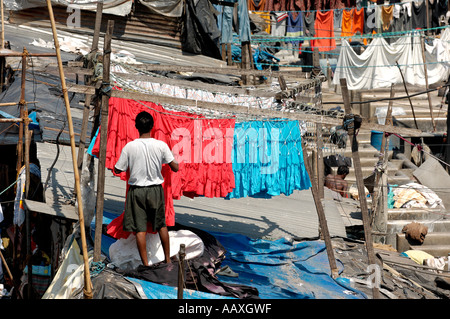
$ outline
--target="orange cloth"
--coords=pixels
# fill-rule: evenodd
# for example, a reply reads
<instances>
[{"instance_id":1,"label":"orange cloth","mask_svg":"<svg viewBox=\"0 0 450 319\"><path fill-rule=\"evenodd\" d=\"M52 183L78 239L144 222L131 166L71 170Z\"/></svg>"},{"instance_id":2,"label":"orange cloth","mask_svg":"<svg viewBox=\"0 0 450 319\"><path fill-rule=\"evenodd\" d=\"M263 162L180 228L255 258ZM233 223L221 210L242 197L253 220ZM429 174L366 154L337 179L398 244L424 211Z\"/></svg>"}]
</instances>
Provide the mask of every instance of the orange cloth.
<instances>
[{"instance_id":1,"label":"orange cloth","mask_svg":"<svg viewBox=\"0 0 450 319\"><path fill-rule=\"evenodd\" d=\"M364 17L365 19L364 11L364 7L359 10L354 8L349 10L343 10L342 19L342 24L341 37L349 37L355 35L359 31L361 35L364 33ZM367 45L367 39L364 39L364 44ZM346 39L350 42L351 38Z\"/></svg>"},{"instance_id":2,"label":"orange cloth","mask_svg":"<svg viewBox=\"0 0 450 319\"><path fill-rule=\"evenodd\" d=\"M351 10L343 10L342 15L342 22L341 37L348 37L352 35L352 15L353 9L349 9Z\"/></svg>"},{"instance_id":3,"label":"orange cloth","mask_svg":"<svg viewBox=\"0 0 450 319\"><path fill-rule=\"evenodd\" d=\"M333 9L325 12L317 11L316 15L315 28L315 38L312 42L313 42L312 46L316 48L320 51L330 51L336 49L336 43L334 37L334 14ZM327 39L320 39L325 38Z\"/></svg>"},{"instance_id":4,"label":"orange cloth","mask_svg":"<svg viewBox=\"0 0 450 319\"><path fill-rule=\"evenodd\" d=\"M261 0L258 5L255 5L254 1L252 0L248 0L248 10L251 11L261 11L265 10L266 2L266 0Z\"/></svg>"}]
</instances>

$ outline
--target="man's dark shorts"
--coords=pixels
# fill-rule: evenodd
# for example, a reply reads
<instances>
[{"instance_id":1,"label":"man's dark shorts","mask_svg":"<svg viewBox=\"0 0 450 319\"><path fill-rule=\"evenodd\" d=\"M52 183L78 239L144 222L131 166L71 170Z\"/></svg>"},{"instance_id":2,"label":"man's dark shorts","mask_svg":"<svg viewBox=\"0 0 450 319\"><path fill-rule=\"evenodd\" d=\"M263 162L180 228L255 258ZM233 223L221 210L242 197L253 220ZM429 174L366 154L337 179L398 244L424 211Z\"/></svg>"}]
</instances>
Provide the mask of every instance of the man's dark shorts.
<instances>
[{"instance_id":1,"label":"man's dark shorts","mask_svg":"<svg viewBox=\"0 0 450 319\"><path fill-rule=\"evenodd\" d=\"M164 192L161 185L153 185L144 187L134 186L130 186L127 194L124 217L123 224L123 230L129 232L147 232L147 222L151 222L154 231L166 226L165 219L165 211Z\"/></svg>"}]
</instances>

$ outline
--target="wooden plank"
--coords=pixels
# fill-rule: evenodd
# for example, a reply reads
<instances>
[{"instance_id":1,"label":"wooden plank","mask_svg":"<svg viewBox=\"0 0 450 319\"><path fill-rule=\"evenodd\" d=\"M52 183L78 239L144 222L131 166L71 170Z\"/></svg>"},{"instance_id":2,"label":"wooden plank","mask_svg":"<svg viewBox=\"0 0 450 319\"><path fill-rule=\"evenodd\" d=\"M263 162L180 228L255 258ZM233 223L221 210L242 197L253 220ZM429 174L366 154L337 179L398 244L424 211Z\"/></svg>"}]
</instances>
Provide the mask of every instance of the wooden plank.
<instances>
[{"instance_id":1,"label":"wooden plank","mask_svg":"<svg viewBox=\"0 0 450 319\"><path fill-rule=\"evenodd\" d=\"M75 207L70 205L65 205L51 206L45 203L26 199L23 200L25 210L29 210L31 212L40 213L53 216L67 219L71 220L76 221L78 220L78 216L76 212Z\"/></svg>"}]
</instances>

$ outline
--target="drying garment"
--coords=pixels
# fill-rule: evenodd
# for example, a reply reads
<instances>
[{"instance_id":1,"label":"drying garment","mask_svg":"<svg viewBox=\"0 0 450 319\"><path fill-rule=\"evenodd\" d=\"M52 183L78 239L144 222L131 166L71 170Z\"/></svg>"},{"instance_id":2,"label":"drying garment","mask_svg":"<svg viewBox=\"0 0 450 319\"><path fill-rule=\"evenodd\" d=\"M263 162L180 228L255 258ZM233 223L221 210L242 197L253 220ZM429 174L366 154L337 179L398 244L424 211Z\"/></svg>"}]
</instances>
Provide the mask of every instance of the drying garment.
<instances>
[{"instance_id":1,"label":"drying garment","mask_svg":"<svg viewBox=\"0 0 450 319\"><path fill-rule=\"evenodd\" d=\"M238 17L239 33L239 37L241 42L249 42L251 39L250 21L248 13L247 5L246 0L238 0Z\"/></svg>"},{"instance_id":2,"label":"drying garment","mask_svg":"<svg viewBox=\"0 0 450 319\"><path fill-rule=\"evenodd\" d=\"M295 38L286 42L288 42L292 43L294 45L298 45L299 43L303 43L303 39L298 39L302 37L303 37L303 14L300 10L297 14L290 12L289 11L288 16L286 28L286 37L289 38Z\"/></svg>"},{"instance_id":3,"label":"drying garment","mask_svg":"<svg viewBox=\"0 0 450 319\"><path fill-rule=\"evenodd\" d=\"M284 37L286 34L286 22L288 17L288 13L286 12L276 12L272 14L272 22L271 35L275 37Z\"/></svg>"},{"instance_id":4,"label":"drying garment","mask_svg":"<svg viewBox=\"0 0 450 319\"><path fill-rule=\"evenodd\" d=\"M344 40L342 46L335 72L333 83L338 85L341 78L346 78L349 90L369 90L377 88L387 88L394 84L403 84L402 77L396 64L397 60L407 84L425 86L425 76L420 35L418 32L413 34L404 36L389 45L383 37L377 37L368 45L366 49L361 55L357 55L353 50L348 42ZM425 44L425 52L428 80L429 85L447 80L449 73L448 57L450 53L450 46L448 41L450 37L450 29L445 29L440 39L435 39L432 45Z\"/></svg>"},{"instance_id":5,"label":"drying garment","mask_svg":"<svg viewBox=\"0 0 450 319\"><path fill-rule=\"evenodd\" d=\"M220 16L220 23L221 37L220 42L221 44L226 43L232 43L233 39L233 29L232 25L233 17L233 11L234 7L224 6L222 8L222 12ZM218 22L219 24L219 20L218 18Z\"/></svg>"},{"instance_id":6,"label":"drying garment","mask_svg":"<svg viewBox=\"0 0 450 319\"><path fill-rule=\"evenodd\" d=\"M418 4L414 1L412 1L412 28L415 29L422 29L426 28L427 23L426 22L427 13L426 10L426 5L425 0L420 4Z\"/></svg>"},{"instance_id":7,"label":"drying garment","mask_svg":"<svg viewBox=\"0 0 450 319\"><path fill-rule=\"evenodd\" d=\"M352 15L353 9L349 9L351 10L343 10L342 14L341 29L341 37L349 37L353 35L352 32Z\"/></svg>"},{"instance_id":8,"label":"drying garment","mask_svg":"<svg viewBox=\"0 0 450 319\"><path fill-rule=\"evenodd\" d=\"M203 242L204 250L201 256L186 260L184 268L185 288L225 296L243 299L259 299L259 293L257 289L253 287L245 285L229 283L220 281L214 274L220 269L220 266L225 257L226 250L220 242L212 235L204 231L198 229L177 224L169 231L189 230L200 238ZM142 265L135 269L129 270L117 268L116 271L124 276L136 278L164 285L178 287L178 281L179 263L177 259L170 264L162 263L152 265L146 267Z\"/></svg>"},{"instance_id":9,"label":"drying garment","mask_svg":"<svg viewBox=\"0 0 450 319\"><path fill-rule=\"evenodd\" d=\"M316 12L315 31L315 38L313 42L313 47L318 48L319 51L330 51L336 49L336 42L334 38L334 15L332 10L324 12L318 11Z\"/></svg>"},{"instance_id":10,"label":"drying garment","mask_svg":"<svg viewBox=\"0 0 450 319\"><path fill-rule=\"evenodd\" d=\"M271 34L271 17L270 12L260 11L256 12L252 12L255 14L259 16L264 22L264 29L261 31L265 31L267 34Z\"/></svg>"},{"instance_id":11,"label":"drying garment","mask_svg":"<svg viewBox=\"0 0 450 319\"><path fill-rule=\"evenodd\" d=\"M334 16L334 25L335 31L342 31L342 19L343 9L335 9L333 10Z\"/></svg>"},{"instance_id":12,"label":"drying garment","mask_svg":"<svg viewBox=\"0 0 450 319\"><path fill-rule=\"evenodd\" d=\"M206 0L186 0L185 7L185 11L182 18L183 19L181 31L181 44L184 51L196 54L201 54L218 59L222 58L218 43L221 33L217 26L212 5Z\"/></svg>"},{"instance_id":13,"label":"drying garment","mask_svg":"<svg viewBox=\"0 0 450 319\"><path fill-rule=\"evenodd\" d=\"M266 9L264 10L273 12L286 11L287 9L287 7L286 0L266 0Z\"/></svg>"},{"instance_id":14,"label":"drying garment","mask_svg":"<svg viewBox=\"0 0 450 319\"><path fill-rule=\"evenodd\" d=\"M303 20L304 26L304 33L305 37L314 37L315 33L315 14L316 13L312 12L311 13L303 15L304 21Z\"/></svg>"},{"instance_id":15,"label":"drying garment","mask_svg":"<svg viewBox=\"0 0 450 319\"><path fill-rule=\"evenodd\" d=\"M266 9L266 0L260 0L255 3L255 0L248 0L248 10L251 11L265 11Z\"/></svg>"},{"instance_id":16,"label":"drying garment","mask_svg":"<svg viewBox=\"0 0 450 319\"><path fill-rule=\"evenodd\" d=\"M430 27L435 28L440 26L440 19L443 15L445 17L446 14L448 10L448 1L450 0L434 0L432 3L430 0L429 5L430 23L431 23ZM435 31L439 32L438 30Z\"/></svg>"},{"instance_id":17,"label":"drying garment","mask_svg":"<svg viewBox=\"0 0 450 319\"><path fill-rule=\"evenodd\" d=\"M390 5L392 6L383 6L381 11L382 27L382 31L384 32L389 30L393 22L394 6L395 5Z\"/></svg>"},{"instance_id":18,"label":"drying garment","mask_svg":"<svg viewBox=\"0 0 450 319\"><path fill-rule=\"evenodd\" d=\"M150 113L154 119L154 126L151 132L153 138L166 142L179 163L179 169L177 173L172 172L168 165L163 165L162 172L164 180L163 184L166 209L166 226L173 226L175 221L175 213L173 205L173 199L180 199L183 195L191 197L199 196L212 197L224 197L234 189L234 178L231 160L231 152L235 121L230 119L207 119L202 116L183 112L177 112L166 110L161 106L150 102L140 102L132 100L117 98L110 98L109 107L107 145L105 167L112 170L119 157L122 149L129 142L135 139L140 135L134 125L134 121L137 114L142 111ZM130 234L122 230L123 213L108 225L108 234L116 238L126 238ZM97 138L92 151L93 155L98 156L100 138ZM128 173L124 172L119 175L122 180L128 181Z\"/></svg>"},{"instance_id":19,"label":"drying garment","mask_svg":"<svg viewBox=\"0 0 450 319\"><path fill-rule=\"evenodd\" d=\"M365 13L363 7L359 10L354 8L349 10L343 10L342 14L341 31L341 35L342 37L350 37L354 35L358 32L362 35L364 33L365 17ZM352 40L348 38L348 42ZM366 39L365 42L366 45Z\"/></svg>"},{"instance_id":20,"label":"drying garment","mask_svg":"<svg viewBox=\"0 0 450 319\"><path fill-rule=\"evenodd\" d=\"M276 196L282 194L289 196L295 190L301 190L311 188L311 183L304 163L301 140L301 134L298 121L253 121L236 123L235 128L234 142L232 154L233 168L235 179L235 189L229 194L228 198L238 198L250 196Z\"/></svg>"}]
</instances>

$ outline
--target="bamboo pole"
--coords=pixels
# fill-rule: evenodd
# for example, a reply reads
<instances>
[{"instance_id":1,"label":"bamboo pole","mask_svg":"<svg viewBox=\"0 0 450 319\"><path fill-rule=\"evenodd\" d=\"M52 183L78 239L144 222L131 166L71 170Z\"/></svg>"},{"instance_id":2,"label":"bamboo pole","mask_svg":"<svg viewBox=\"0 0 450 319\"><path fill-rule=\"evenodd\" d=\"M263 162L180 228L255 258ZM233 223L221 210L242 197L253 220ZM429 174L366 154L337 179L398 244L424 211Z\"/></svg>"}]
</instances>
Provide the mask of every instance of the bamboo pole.
<instances>
[{"instance_id":1,"label":"bamboo pole","mask_svg":"<svg viewBox=\"0 0 450 319\"><path fill-rule=\"evenodd\" d=\"M109 96L107 92L103 92L101 96L101 120L100 141L100 145L98 169L97 196L96 207L95 237L94 250L94 261L96 262L100 260L101 246L102 226L104 203L105 169L107 140L108 118L109 100ZM108 20L107 30L104 41L103 66L103 71L102 86L109 86L110 72L111 39L114 27L114 20Z\"/></svg>"},{"instance_id":2,"label":"bamboo pole","mask_svg":"<svg viewBox=\"0 0 450 319\"><path fill-rule=\"evenodd\" d=\"M82 253L84 261L84 290L83 290L85 299L92 299L92 283L90 279L90 271L89 267L87 246L86 239L84 218L80 184L76 155L74 134L73 123L72 119L69 99L64 74L59 45L51 1L52 0L46 0L51 24L57 58L58 62L60 79L66 108L69 130L71 149L74 174L78 206L78 210L82 247Z\"/></svg>"}]
</instances>

